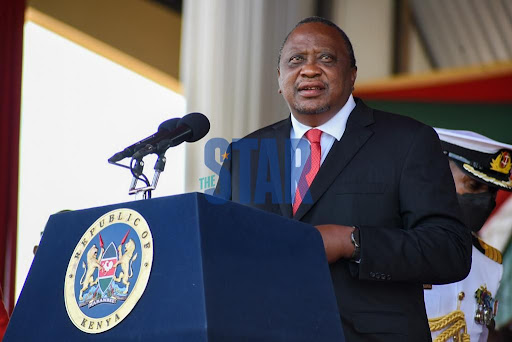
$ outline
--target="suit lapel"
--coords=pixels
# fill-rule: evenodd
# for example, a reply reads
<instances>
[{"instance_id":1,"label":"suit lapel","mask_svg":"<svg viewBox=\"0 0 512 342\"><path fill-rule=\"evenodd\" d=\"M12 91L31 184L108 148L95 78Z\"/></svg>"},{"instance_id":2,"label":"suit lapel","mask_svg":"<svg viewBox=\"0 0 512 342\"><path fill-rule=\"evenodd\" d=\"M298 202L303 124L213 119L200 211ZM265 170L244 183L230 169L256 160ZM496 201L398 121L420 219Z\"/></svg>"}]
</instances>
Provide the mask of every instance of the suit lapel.
<instances>
[{"instance_id":1,"label":"suit lapel","mask_svg":"<svg viewBox=\"0 0 512 342\"><path fill-rule=\"evenodd\" d=\"M279 202L280 209L283 217L292 218L292 209L290 197L291 197L290 190L290 177L291 179L290 170L290 149L289 142L291 127L291 120L289 118L274 125L273 128L275 131L279 163L280 179L278 180L272 179L277 194L278 193L282 193L283 195Z\"/></svg>"},{"instance_id":2,"label":"suit lapel","mask_svg":"<svg viewBox=\"0 0 512 342\"><path fill-rule=\"evenodd\" d=\"M373 124L373 110L365 105L359 99L357 104L348 119L346 129L340 141L335 141L324 162L320 168L310 188L311 199L310 203L302 202L293 218L299 220L310 210L348 164L374 132L366 126Z\"/></svg>"}]
</instances>

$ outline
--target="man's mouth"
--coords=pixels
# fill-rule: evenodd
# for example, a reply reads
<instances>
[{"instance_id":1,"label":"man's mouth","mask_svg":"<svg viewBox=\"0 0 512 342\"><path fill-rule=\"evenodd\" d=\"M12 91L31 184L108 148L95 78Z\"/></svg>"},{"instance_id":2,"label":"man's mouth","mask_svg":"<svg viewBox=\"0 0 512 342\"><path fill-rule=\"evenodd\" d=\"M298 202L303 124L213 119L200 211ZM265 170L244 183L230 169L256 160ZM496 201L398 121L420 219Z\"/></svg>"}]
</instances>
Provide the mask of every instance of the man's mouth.
<instances>
[{"instance_id":1,"label":"man's mouth","mask_svg":"<svg viewBox=\"0 0 512 342\"><path fill-rule=\"evenodd\" d=\"M315 97L320 95L324 92L326 88L324 84L321 82L315 82L313 83L304 83L300 84L298 88L298 92L301 96L306 97Z\"/></svg>"}]
</instances>

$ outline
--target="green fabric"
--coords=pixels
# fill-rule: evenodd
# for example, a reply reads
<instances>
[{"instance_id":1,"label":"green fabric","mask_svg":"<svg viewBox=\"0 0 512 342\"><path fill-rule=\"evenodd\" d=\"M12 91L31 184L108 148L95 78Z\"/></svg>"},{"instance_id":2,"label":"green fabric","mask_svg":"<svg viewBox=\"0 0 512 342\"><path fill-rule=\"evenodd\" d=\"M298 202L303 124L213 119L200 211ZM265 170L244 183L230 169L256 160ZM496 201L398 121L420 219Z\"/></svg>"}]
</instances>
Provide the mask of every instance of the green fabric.
<instances>
[{"instance_id":1,"label":"green fabric","mask_svg":"<svg viewBox=\"0 0 512 342\"><path fill-rule=\"evenodd\" d=\"M512 144L512 104L465 104L443 103L397 102L399 101L364 101L371 107L408 116L432 126L436 127L461 130L470 130L484 135L501 142Z\"/></svg>"}]
</instances>

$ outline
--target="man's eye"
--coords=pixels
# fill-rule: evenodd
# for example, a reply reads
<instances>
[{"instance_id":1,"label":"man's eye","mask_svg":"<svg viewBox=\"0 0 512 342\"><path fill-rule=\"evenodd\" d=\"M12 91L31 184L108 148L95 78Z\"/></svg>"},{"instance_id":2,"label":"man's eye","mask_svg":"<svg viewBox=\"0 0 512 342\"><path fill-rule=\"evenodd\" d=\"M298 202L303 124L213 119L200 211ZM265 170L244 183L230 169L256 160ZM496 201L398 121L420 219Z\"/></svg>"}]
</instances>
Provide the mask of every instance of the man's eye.
<instances>
[{"instance_id":1,"label":"man's eye","mask_svg":"<svg viewBox=\"0 0 512 342\"><path fill-rule=\"evenodd\" d=\"M320 57L322 61L333 61L333 57L329 55L323 55Z\"/></svg>"},{"instance_id":2,"label":"man's eye","mask_svg":"<svg viewBox=\"0 0 512 342\"><path fill-rule=\"evenodd\" d=\"M296 63L299 62L303 60L302 56L292 56L290 59L291 64L292 63Z\"/></svg>"},{"instance_id":3,"label":"man's eye","mask_svg":"<svg viewBox=\"0 0 512 342\"><path fill-rule=\"evenodd\" d=\"M469 186L470 190L475 191L475 192L481 190L483 188L483 184L480 183L475 181L471 181L470 183L469 181Z\"/></svg>"}]
</instances>

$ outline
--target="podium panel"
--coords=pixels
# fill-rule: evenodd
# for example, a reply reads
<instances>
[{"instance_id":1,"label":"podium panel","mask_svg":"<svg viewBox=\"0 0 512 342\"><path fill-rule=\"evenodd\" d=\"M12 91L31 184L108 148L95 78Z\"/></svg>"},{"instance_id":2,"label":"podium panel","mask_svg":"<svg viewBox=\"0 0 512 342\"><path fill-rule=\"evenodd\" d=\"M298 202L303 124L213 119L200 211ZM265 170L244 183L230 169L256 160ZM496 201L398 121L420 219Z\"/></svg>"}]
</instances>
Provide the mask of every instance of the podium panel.
<instances>
[{"instance_id":1,"label":"podium panel","mask_svg":"<svg viewBox=\"0 0 512 342\"><path fill-rule=\"evenodd\" d=\"M202 341L206 342L299 341L343 342L344 338L321 236L312 226L230 202L222 203L208 195L195 193L126 203L51 215L3 341ZM108 284L123 294L123 279L130 279L125 303L117 302L118 306L125 306L140 286L142 271L132 271L133 278L123 277L119 266L112 268L123 254L130 252L130 266L150 269L147 285L129 313L120 316L116 325L104 331L99 331L97 322L79 322L80 329L69 318L65 300L65 280L74 276L84 279L86 271L93 267L77 258L76 275L67 269L81 241L90 233L97 249L96 258L103 265L92 272L91 284L83 292L77 287L73 298L79 302L79 291L85 298L93 288L97 291L113 291ZM117 247L120 253L109 251L108 233L105 227L98 236L91 227L102 215L119 209L136 211L146 221L152 235L152 260L144 255L143 238L127 231L123 241ZM92 302L99 313L113 307L113 302L98 300ZM93 248L84 244L84 255ZM136 247L128 248L130 239ZM88 313L87 305L80 309ZM99 280L94 286L92 280Z\"/></svg>"}]
</instances>

